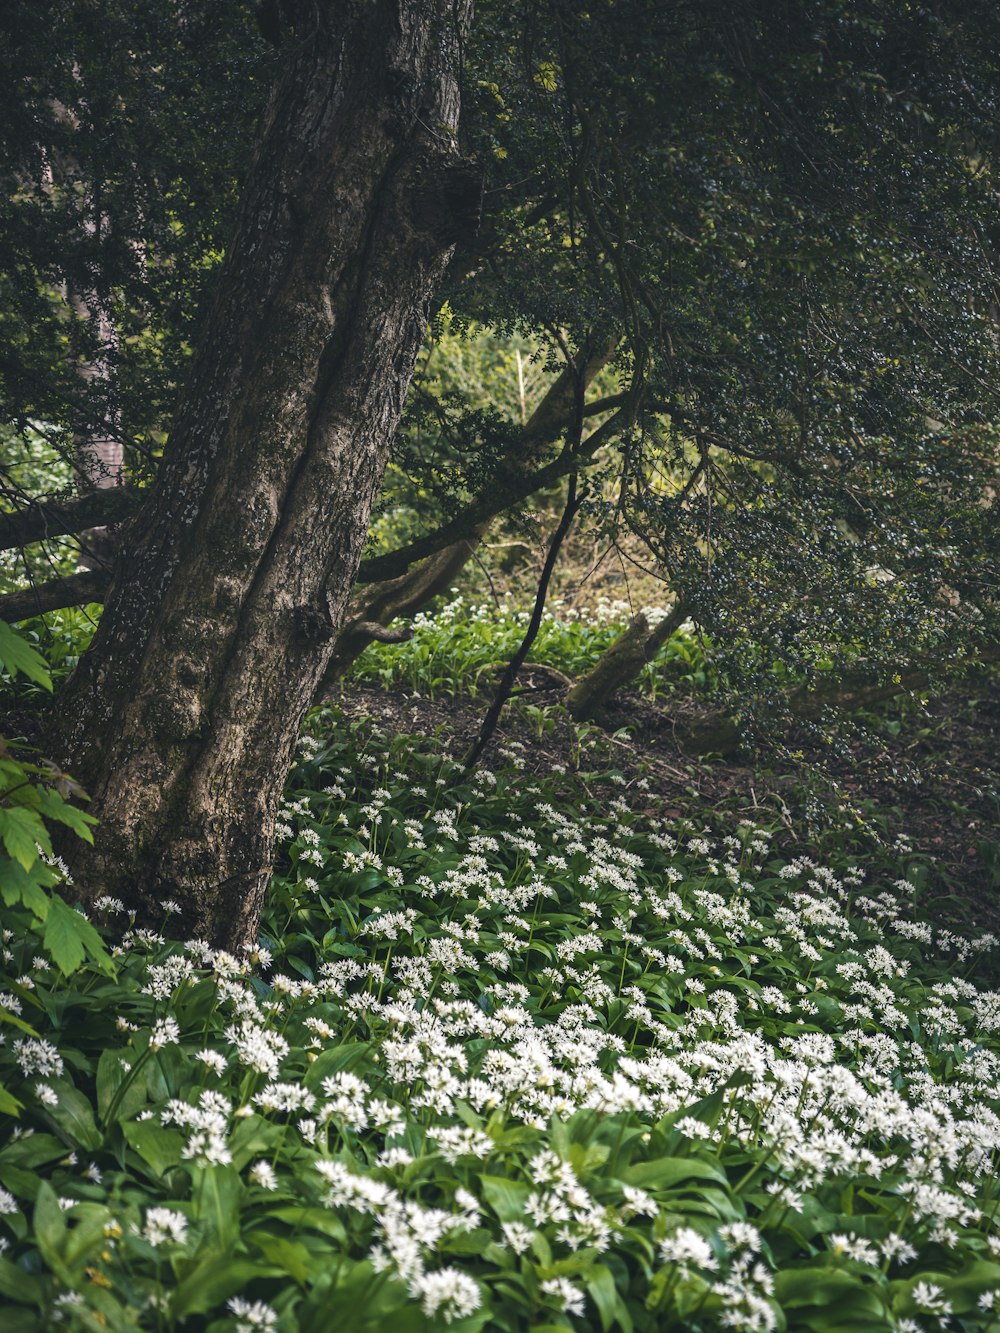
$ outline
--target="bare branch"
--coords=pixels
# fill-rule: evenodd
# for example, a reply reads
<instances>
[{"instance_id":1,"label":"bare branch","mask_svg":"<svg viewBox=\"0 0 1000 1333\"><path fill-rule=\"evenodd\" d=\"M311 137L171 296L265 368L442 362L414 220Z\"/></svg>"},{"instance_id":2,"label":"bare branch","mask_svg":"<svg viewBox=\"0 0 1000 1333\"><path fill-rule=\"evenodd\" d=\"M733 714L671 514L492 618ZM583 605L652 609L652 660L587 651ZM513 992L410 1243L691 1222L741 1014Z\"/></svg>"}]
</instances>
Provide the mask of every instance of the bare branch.
<instances>
[{"instance_id":1,"label":"bare branch","mask_svg":"<svg viewBox=\"0 0 1000 1333\"><path fill-rule=\"evenodd\" d=\"M37 615L71 606L84 605L91 602L103 602L110 583L110 576L105 570L90 570L77 574L52 580L33 587L17 591L0 597L0 618L10 622L16 622Z\"/></svg>"},{"instance_id":2,"label":"bare branch","mask_svg":"<svg viewBox=\"0 0 1000 1333\"><path fill-rule=\"evenodd\" d=\"M629 414L623 408L591 434L578 451L566 449L548 464L522 476L509 478L490 495L482 497L446 523L396 551L362 561L356 581L365 584L379 582L400 576L415 562L462 538L472 535L477 526L569 475L574 474L590 465L599 449L629 423Z\"/></svg>"},{"instance_id":3,"label":"bare branch","mask_svg":"<svg viewBox=\"0 0 1000 1333\"><path fill-rule=\"evenodd\" d=\"M142 488L117 487L95 491L69 499L42 499L19 511L0 514L0 551L64 535L81 533L90 529L120 523L136 512L144 497Z\"/></svg>"}]
</instances>

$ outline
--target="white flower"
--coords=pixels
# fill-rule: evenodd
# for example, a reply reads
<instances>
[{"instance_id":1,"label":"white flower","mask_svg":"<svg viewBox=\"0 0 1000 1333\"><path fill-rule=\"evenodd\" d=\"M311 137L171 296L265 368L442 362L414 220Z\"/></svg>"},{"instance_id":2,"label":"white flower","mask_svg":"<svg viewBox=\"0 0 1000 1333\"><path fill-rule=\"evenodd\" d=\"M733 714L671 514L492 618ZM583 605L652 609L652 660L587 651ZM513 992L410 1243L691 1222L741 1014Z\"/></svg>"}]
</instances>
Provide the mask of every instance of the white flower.
<instances>
[{"instance_id":1,"label":"white flower","mask_svg":"<svg viewBox=\"0 0 1000 1333\"><path fill-rule=\"evenodd\" d=\"M171 1017L166 1017L157 1021L152 1030L149 1045L150 1050L157 1051L170 1044L176 1044L180 1037L180 1029L176 1020Z\"/></svg>"},{"instance_id":2,"label":"white flower","mask_svg":"<svg viewBox=\"0 0 1000 1333\"><path fill-rule=\"evenodd\" d=\"M223 1054L209 1049L204 1049L196 1053L195 1058L216 1074L221 1076L227 1068L227 1060Z\"/></svg>"},{"instance_id":3,"label":"white flower","mask_svg":"<svg viewBox=\"0 0 1000 1333\"><path fill-rule=\"evenodd\" d=\"M945 1298L943 1288L923 1280L915 1283L911 1291L911 1297L918 1308L925 1312L945 1316L950 1314L952 1309L950 1302Z\"/></svg>"},{"instance_id":4,"label":"white flower","mask_svg":"<svg viewBox=\"0 0 1000 1333\"><path fill-rule=\"evenodd\" d=\"M421 1298L423 1311L429 1317L439 1316L447 1323L471 1314L481 1305L482 1299L478 1284L470 1277L452 1266L415 1276L410 1286L412 1294Z\"/></svg>"},{"instance_id":5,"label":"white flower","mask_svg":"<svg viewBox=\"0 0 1000 1333\"><path fill-rule=\"evenodd\" d=\"M278 1188L278 1181L277 1176L271 1164L261 1159L253 1165L249 1172L249 1179L265 1190L272 1191Z\"/></svg>"},{"instance_id":6,"label":"white flower","mask_svg":"<svg viewBox=\"0 0 1000 1333\"><path fill-rule=\"evenodd\" d=\"M166 1243L182 1244L186 1241L188 1223L184 1214L162 1207L154 1207L146 1210L144 1227L142 1233L145 1239L154 1247Z\"/></svg>"},{"instance_id":7,"label":"white flower","mask_svg":"<svg viewBox=\"0 0 1000 1333\"><path fill-rule=\"evenodd\" d=\"M64 1062L56 1048L49 1041L30 1038L14 1040L13 1049L22 1073L25 1077L36 1074L61 1076L64 1071Z\"/></svg>"},{"instance_id":8,"label":"white flower","mask_svg":"<svg viewBox=\"0 0 1000 1333\"><path fill-rule=\"evenodd\" d=\"M687 1273L692 1264L702 1268L713 1269L717 1267L718 1263L709 1243L700 1233L689 1227L681 1227L669 1236L661 1240L659 1244L660 1255L664 1262L679 1265L683 1273Z\"/></svg>"},{"instance_id":9,"label":"white flower","mask_svg":"<svg viewBox=\"0 0 1000 1333\"><path fill-rule=\"evenodd\" d=\"M562 1312L577 1316L583 1316L585 1301L584 1293L565 1278L559 1277L551 1279L543 1280L540 1284L540 1289L542 1293L554 1299Z\"/></svg>"},{"instance_id":10,"label":"white flower","mask_svg":"<svg viewBox=\"0 0 1000 1333\"><path fill-rule=\"evenodd\" d=\"M521 1222L502 1222L501 1228L507 1243L514 1252L519 1255L525 1252L530 1246L537 1233Z\"/></svg>"},{"instance_id":11,"label":"white flower","mask_svg":"<svg viewBox=\"0 0 1000 1333\"><path fill-rule=\"evenodd\" d=\"M277 1314L270 1306L261 1301L249 1302L238 1297L233 1297L227 1303L227 1307L237 1319L236 1333L254 1333L259 1330L266 1333L277 1328Z\"/></svg>"}]
</instances>

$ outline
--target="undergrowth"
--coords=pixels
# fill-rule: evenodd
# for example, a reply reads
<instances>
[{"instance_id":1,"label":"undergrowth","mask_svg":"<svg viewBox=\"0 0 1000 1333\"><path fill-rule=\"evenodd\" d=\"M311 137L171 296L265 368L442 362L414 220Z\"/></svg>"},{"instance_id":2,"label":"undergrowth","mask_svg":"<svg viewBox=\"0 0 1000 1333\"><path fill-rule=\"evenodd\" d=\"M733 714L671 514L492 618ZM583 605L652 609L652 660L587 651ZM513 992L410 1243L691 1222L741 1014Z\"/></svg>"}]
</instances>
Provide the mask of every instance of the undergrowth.
<instances>
[{"instance_id":1,"label":"undergrowth","mask_svg":"<svg viewBox=\"0 0 1000 1333\"><path fill-rule=\"evenodd\" d=\"M985 988L978 968L996 942L925 925L902 848L863 864L773 855L770 830L742 822L712 829L662 817L650 792L634 811L615 776L527 778L514 751L495 770L469 774L425 743L373 734L326 711L315 714L288 787L280 834L282 849L258 954L246 965L197 941L168 943L172 905L164 902L163 935L132 929L120 903L104 899L96 923L116 944L114 979L86 962L67 979L53 966L27 912L8 911L3 939L4 1079L23 1107L0 1148L0 1287L4 1330L421 1330L876 1330L989 1329L1000 1284L997 1178L1000 993Z\"/></svg>"},{"instance_id":2,"label":"undergrowth","mask_svg":"<svg viewBox=\"0 0 1000 1333\"><path fill-rule=\"evenodd\" d=\"M428 696L488 693L496 686L497 670L507 664L523 638L530 613L507 606L469 605L460 595L433 614L419 613L412 619L413 638L401 644L371 643L346 675L349 683L378 683L386 689L404 687ZM629 621L629 607L622 602L605 603L590 611L559 608L545 613L530 659L557 670L574 680L592 668ZM635 686L651 699L676 689L701 689L713 683L711 668L698 635L689 626L675 633L636 679ZM663 612L647 611L652 624Z\"/></svg>"}]
</instances>

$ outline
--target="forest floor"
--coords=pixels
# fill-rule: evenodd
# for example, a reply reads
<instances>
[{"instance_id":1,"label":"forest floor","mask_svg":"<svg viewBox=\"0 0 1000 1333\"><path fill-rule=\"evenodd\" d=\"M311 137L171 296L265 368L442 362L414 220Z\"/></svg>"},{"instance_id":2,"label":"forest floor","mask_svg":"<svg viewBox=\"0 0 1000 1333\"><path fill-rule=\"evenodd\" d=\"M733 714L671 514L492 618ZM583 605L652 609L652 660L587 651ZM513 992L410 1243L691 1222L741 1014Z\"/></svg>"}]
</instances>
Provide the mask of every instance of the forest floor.
<instances>
[{"instance_id":1,"label":"forest floor","mask_svg":"<svg viewBox=\"0 0 1000 1333\"><path fill-rule=\"evenodd\" d=\"M1000 931L1000 672L924 700L865 715L837 743L802 728L783 737L780 749L706 758L692 755L683 744L686 727L710 711L707 705L675 692L652 701L638 694L624 695L602 719L602 728L582 731L558 705L563 690L549 675L527 669L492 741L492 751L515 752L529 774L588 767L580 758L581 748L599 734L627 788L645 790L658 815L706 818L727 815L771 824L784 853L791 856L820 851L827 840L863 853L871 843L894 844L901 838L928 864L927 902L941 921L957 927ZM436 736L459 757L476 736L490 698L485 693L437 695L356 682L344 688L336 700L350 718L367 718L391 733Z\"/></svg>"}]
</instances>

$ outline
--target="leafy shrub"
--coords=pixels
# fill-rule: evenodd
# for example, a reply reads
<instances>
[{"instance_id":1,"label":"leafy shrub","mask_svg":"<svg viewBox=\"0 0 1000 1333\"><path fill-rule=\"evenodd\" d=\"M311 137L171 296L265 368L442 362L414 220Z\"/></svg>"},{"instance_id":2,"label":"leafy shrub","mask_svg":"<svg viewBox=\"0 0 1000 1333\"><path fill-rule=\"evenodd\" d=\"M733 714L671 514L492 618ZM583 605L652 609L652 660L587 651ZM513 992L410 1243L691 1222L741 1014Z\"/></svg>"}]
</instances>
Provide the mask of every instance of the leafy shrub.
<instances>
[{"instance_id":1,"label":"leafy shrub","mask_svg":"<svg viewBox=\"0 0 1000 1333\"><path fill-rule=\"evenodd\" d=\"M254 970L196 940L180 945L130 928L118 902L99 904L107 922L124 928L115 983L88 966L66 983L48 965L36 925L18 908L5 935L5 1004L37 1032L0 1049L0 1065L26 1110L0 1150L0 1223L8 1243L0 1274L7 1329L280 1329L284 1333L379 1329L834 1330L984 1329L1000 1284L996 1214L1000 997L968 979L995 938L963 939L920 922L900 864L824 866L772 857L768 831L742 823L716 837L639 812L610 781L597 804L567 776L527 783L516 765L467 777L450 759L407 741L345 733L328 711L316 716L288 789L280 834L284 849Z\"/></svg>"},{"instance_id":2,"label":"leafy shrub","mask_svg":"<svg viewBox=\"0 0 1000 1333\"><path fill-rule=\"evenodd\" d=\"M99 935L90 923L50 889L69 880L65 866L55 854L48 826L59 823L91 842L90 826L96 821L69 800L83 792L49 760L29 757L30 751L0 739L0 896L8 909L21 904L29 911L32 927L41 933L41 947L63 973L69 974L86 959L106 970L111 963ZM0 664L9 684L20 674L44 690L52 690L48 665L36 650L5 623L0 620ZM9 1005L0 1005L0 1023L24 1028ZM19 1104L0 1088L0 1111L16 1112Z\"/></svg>"}]
</instances>

